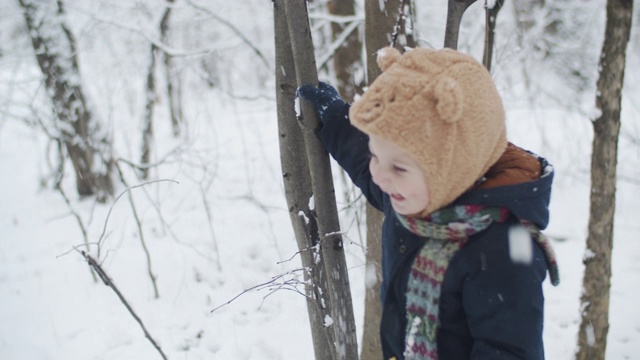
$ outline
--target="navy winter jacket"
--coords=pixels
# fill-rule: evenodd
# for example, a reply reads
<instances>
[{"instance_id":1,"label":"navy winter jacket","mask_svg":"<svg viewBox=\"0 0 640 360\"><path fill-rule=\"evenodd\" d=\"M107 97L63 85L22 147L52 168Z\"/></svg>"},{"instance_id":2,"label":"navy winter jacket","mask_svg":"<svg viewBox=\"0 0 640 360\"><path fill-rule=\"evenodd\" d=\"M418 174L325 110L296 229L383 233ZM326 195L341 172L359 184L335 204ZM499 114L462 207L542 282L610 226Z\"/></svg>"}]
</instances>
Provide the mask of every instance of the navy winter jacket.
<instances>
[{"instance_id":1,"label":"navy winter jacket","mask_svg":"<svg viewBox=\"0 0 640 360\"><path fill-rule=\"evenodd\" d=\"M472 359L544 359L542 338L544 301L542 287L547 268L545 255L539 246L534 246L533 261L530 265L514 264L509 256L508 229L520 219L525 219L544 229L548 223L548 207L553 176L552 169L544 159L540 159L544 175L538 180L521 184L468 192L457 199L455 205L469 205L474 204L509 208L513 216L505 223L495 223L483 231L471 237L463 248L457 252L449 264L441 289L437 342L439 358L445 360ZM403 359L406 322L405 304L408 275L414 258L425 241L402 226L397 220L389 198L372 180L369 170L368 136L349 124L348 106L344 106L320 129L319 136L332 156L345 170L373 206L383 212L385 216L382 228L382 281L381 298L383 310L380 329L384 359Z\"/></svg>"}]
</instances>

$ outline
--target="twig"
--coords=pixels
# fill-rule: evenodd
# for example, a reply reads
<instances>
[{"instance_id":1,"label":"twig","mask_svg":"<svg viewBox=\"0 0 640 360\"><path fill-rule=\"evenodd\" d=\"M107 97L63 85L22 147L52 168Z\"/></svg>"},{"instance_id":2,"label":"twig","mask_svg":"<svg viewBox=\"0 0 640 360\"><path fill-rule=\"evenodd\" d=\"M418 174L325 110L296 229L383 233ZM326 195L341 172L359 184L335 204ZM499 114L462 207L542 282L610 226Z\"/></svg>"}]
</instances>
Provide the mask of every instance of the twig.
<instances>
[{"instance_id":1,"label":"twig","mask_svg":"<svg viewBox=\"0 0 640 360\"><path fill-rule=\"evenodd\" d=\"M147 262L147 270L153 286L155 299L159 298L159 293L156 280L156 276L153 274L151 262L151 257L144 237L144 233L142 229L142 225L134 202L133 197L130 191L127 192L133 214L138 230L140 238L141 244L145 253L146 258ZM122 182L127 185L124 175L120 166L116 163L116 168L120 176Z\"/></svg>"},{"instance_id":2,"label":"twig","mask_svg":"<svg viewBox=\"0 0 640 360\"><path fill-rule=\"evenodd\" d=\"M62 180L64 176L64 157L62 154L62 143L60 139L53 139L58 146L59 164L58 177L55 182L55 188L61 195L69 208L80 228L83 238L86 250L89 251L89 243L87 231L82 220L80 216L73 208L70 200L66 194L62 186ZM97 278L95 273L92 270L91 272L94 282L97 282Z\"/></svg>"},{"instance_id":3,"label":"twig","mask_svg":"<svg viewBox=\"0 0 640 360\"><path fill-rule=\"evenodd\" d=\"M81 250L81 253L88 263L91 268L95 271L104 283L114 291L120 300L138 323L142 329L146 337L158 351L164 360L168 359L160 347L152 337L146 328L142 321L129 304L110 278L106 273L102 267L89 255L85 252Z\"/></svg>"},{"instance_id":4,"label":"twig","mask_svg":"<svg viewBox=\"0 0 640 360\"><path fill-rule=\"evenodd\" d=\"M115 199L108 212L104 225L103 230L99 238L98 243L98 258L99 256L101 247L103 239L105 235L110 215L114 207L117 202L123 195L131 190L151 184L161 182L172 182L178 184L180 183L176 181L169 179L158 179L160 180L155 180L142 183L137 185L131 186L122 191Z\"/></svg>"},{"instance_id":5,"label":"twig","mask_svg":"<svg viewBox=\"0 0 640 360\"><path fill-rule=\"evenodd\" d=\"M265 298L269 296L274 292L280 289L286 289L291 290L295 289L295 293L296 292L306 297L308 296L299 291L295 288L295 284L296 285L305 283L296 279L290 279L286 280L282 283L275 284L277 283L275 282L283 278L288 275L292 275L298 272L303 271L301 272L308 271L304 268L298 268L287 272L273 277L269 281L262 283L256 285L244 290L226 302L220 305L213 309L210 313L212 313L227 305L231 304L234 301L243 295L249 292L254 290L271 289L269 294L263 297L263 303ZM292 288L285 288L286 285Z\"/></svg>"},{"instance_id":6,"label":"twig","mask_svg":"<svg viewBox=\"0 0 640 360\"><path fill-rule=\"evenodd\" d=\"M255 52L258 57L270 71L273 71L271 66L263 53L235 26L227 20L215 14L215 13L201 5L197 4L191 0L187 0L187 3L195 9L203 12L210 16L214 19L228 27L231 30L248 46Z\"/></svg>"}]
</instances>

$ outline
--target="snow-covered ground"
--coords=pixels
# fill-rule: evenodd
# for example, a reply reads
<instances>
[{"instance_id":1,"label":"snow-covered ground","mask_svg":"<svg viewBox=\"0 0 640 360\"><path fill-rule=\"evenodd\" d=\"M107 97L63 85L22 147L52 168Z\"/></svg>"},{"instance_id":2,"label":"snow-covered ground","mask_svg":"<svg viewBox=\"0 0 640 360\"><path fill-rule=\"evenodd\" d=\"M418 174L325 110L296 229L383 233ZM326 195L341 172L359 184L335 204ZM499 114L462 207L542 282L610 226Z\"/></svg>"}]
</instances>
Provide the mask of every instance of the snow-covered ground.
<instances>
[{"instance_id":1,"label":"snow-covered ground","mask_svg":"<svg viewBox=\"0 0 640 360\"><path fill-rule=\"evenodd\" d=\"M255 93L233 82L243 77L238 75L226 91L201 87L185 95L189 126L179 139L171 137L168 121L157 123L156 159L167 159L152 175L154 183L129 190L143 225L142 235L151 255L150 269L157 281L159 295L156 299L140 237L127 194L114 203L100 204L75 196L73 178L69 175L63 185L72 202L72 208L50 186L50 166L56 162L55 153L42 131L1 111L0 120L0 360L155 359L161 358L111 289L94 280L85 260L74 248L84 249L83 235L74 214L78 214L88 234L92 256L97 256L97 241L102 238L99 261L170 359L312 359L313 353L304 297L287 289L251 291L226 304L241 292L287 272L286 280L295 279L300 264L284 198L279 161L275 106L268 78L260 96L238 99L228 94ZM552 239L560 264L561 283L558 288L546 283L545 343L548 360L571 360L576 348L579 319L579 306L589 207L589 169L592 132L588 117L554 106L531 105L505 95L511 141L547 157L555 166L556 180L551 203L551 223L546 232ZM613 272L607 359L640 359L640 311L636 303L640 293L640 249L635 242L639 233L640 148L628 140L640 138L640 108L631 102L639 95L637 56L629 59L623 106L623 140L620 145L618 194L614 235ZM107 77L98 75L111 65L96 62L91 68L94 101L114 129L117 155L135 160L140 136L139 120L142 98L131 100L132 89L141 90L146 48L137 57L123 58ZM364 254L352 211L345 208L340 177L336 176L342 225L347 237L346 247L358 332L361 336L364 295ZM26 79L36 74L25 65L10 67L0 61L2 79ZM106 47L122 55L125 47L115 47L113 42L99 42L85 55L95 61ZM20 90L11 97L17 103L29 103ZM105 29L88 29L87 37L95 36ZM143 70L131 81L135 63ZM129 185L141 184L128 172ZM115 193L120 194L127 188L120 184ZM498 83L504 94L510 86ZM17 69L25 76L8 75ZM638 54L638 49L630 47L629 54Z\"/></svg>"}]
</instances>

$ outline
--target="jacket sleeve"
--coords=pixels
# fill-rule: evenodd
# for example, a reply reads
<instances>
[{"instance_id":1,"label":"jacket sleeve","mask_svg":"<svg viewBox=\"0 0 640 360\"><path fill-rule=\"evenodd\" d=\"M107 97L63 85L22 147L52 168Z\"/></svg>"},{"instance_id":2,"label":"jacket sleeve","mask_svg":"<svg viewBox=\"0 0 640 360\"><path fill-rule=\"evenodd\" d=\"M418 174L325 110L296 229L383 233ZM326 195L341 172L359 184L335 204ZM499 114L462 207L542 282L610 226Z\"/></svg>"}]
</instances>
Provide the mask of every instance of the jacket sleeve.
<instances>
[{"instance_id":1,"label":"jacket sleeve","mask_svg":"<svg viewBox=\"0 0 640 360\"><path fill-rule=\"evenodd\" d=\"M382 211L382 192L378 186L373 183L371 175L369 171L369 160L370 156L368 146L368 136L351 125L348 116L350 105L345 105L342 109L336 111L332 118L325 122L318 134L321 140L330 154L348 174L353 182L362 192L372 206Z\"/></svg>"},{"instance_id":2,"label":"jacket sleeve","mask_svg":"<svg viewBox=\"0 0 640 360\"><path fill-rule=\"evenodd\" d=\"M533 245L533 255L531 264L514 263L509 256L508 241L506 230L507 226L503 226L498 237L487 236L482 244L478 244L476 251L469 252L472 268L462 288L462 303L466 316L470 335L473 340L470 358L474 360L497 359L513 359L544 360L544 353L542 339L544 302L542 284L546 275L546 264L544 254L538 246Z\"/></svg>"}]
</instances>

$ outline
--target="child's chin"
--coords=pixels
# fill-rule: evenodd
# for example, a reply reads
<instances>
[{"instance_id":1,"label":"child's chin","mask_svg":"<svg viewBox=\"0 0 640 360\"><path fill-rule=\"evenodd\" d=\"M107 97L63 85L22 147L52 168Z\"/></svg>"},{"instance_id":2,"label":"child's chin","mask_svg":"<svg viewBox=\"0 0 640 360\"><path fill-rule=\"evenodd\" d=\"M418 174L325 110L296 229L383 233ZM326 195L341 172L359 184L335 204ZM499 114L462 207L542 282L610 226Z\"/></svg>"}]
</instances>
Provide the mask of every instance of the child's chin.
<instances>
[{"instance_id":1,"label":"child's chin","mask_svg":"<svg viewBox=\"0 0 640 360\"><path fill-rule=\"evenodd\" d=\"M392 206L393 208L398 214L406 216L409 216L414 213L411 210L404 207L398 206L397 205L392 203Z\"/></svg>"},{"instance_id":2,"label":"child's chin","mask_svg":"<svg viewBox=\"0 0 640 360\"><path fill-rule=\"evenodd\" d=\"M401 215L409 217L421 217L422 212L423 214L424 209L422 210L410 209L397 207L396 205L392 204L393 209L394 207L395 212Z\"/></svg>"}]
</instances>

